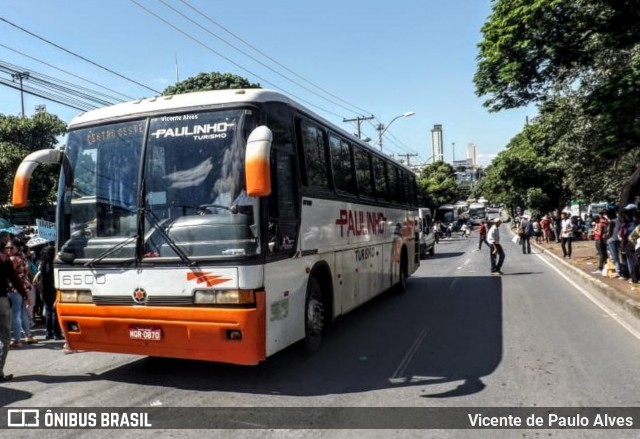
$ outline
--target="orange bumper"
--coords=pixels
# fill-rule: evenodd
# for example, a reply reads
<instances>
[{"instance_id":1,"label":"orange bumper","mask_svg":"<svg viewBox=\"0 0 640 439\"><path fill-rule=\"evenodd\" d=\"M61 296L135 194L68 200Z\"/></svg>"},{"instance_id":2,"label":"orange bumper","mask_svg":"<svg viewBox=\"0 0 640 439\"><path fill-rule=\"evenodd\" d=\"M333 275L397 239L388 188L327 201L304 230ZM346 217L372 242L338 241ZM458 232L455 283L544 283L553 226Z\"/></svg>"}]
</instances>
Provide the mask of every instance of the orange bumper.
<instances>
[{"instance_id":1,"label":"orange bumper","mask_svg":"<svg viewBox=\"0 0 640 439\"><path fill-rule=\"evenodd\" d=\"M60 303L56 306L60 324L64 332L70 349L202 360L248 365L254 365L266 358L265 338L265 300L264 293L258 293L256 297L256 308L242 309L191 307L100 306L90 304ZM130 339L130 327L160 327L161 338L157 341ZM240 340L230 339L227 334L230 330L241 331L242 336ZM74 323L78 326L78 331L72 331L68 328Z\"/></svg>"}]
</instances>

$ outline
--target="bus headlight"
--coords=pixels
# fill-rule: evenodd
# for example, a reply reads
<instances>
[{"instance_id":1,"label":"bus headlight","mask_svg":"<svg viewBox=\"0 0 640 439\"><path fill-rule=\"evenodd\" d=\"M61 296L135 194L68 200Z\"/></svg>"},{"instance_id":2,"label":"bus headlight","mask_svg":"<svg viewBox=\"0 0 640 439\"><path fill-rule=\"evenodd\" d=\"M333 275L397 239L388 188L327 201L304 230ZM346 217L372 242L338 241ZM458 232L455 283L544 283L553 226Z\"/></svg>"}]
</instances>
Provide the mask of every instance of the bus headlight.
<instances>
[{"instance_id":1,"label":"bus headlight","mask_svg":"<svg viewBox=\"0 0 640 439\"><path fill-rule=\"evenodd\" d=\"M251 305L255 304L255 294L254 290L196 290L194 293L194 303L198 305Z\"/></svg>"},{"instance_id":2,"label":"bus headlight","mask_svg":"<svg viewBox=\"0 0 640 439\"><path fill-rule=\"evenodd\" d=\"M92 303L92 294L90 290L60 290L60 301L64 303Z\"/></svg>"}]
</instances>

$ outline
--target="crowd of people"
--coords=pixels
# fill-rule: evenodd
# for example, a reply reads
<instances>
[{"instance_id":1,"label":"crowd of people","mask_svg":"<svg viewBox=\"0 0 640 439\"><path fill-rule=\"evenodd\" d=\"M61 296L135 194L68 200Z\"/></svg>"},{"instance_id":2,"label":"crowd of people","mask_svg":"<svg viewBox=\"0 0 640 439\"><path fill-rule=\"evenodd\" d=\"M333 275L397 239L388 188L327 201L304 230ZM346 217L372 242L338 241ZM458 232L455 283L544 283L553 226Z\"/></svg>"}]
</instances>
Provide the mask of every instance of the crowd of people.
<instances>
[{"instance_id":1,"label":"crowd of people","mask_svg":"<svg viewBox=\"0 0 640 439\"><path fill-rule=\"evenodd\" d=\"M598 267L593 273L607 275L606 264L610 259L613 263L616 271L611 275L636 285L640 279L640 266L638 262L640 258L640 212L636 204L629 204L622 210L605 210L582 217L572 217L569 212L565 211L559 213L555 212L531 217L524 215L516 219L517 234L519 235L523 253L530 253L530 239L534 237L537 243L547 243L554 242L561 243L563 258L572 258L572 242L577 239L582 240L593 240L598 258Z\"/></svg>"},{"instance_id":2,"label":"crowd of people","mask_svg":"<svg viewBox=\"0 0 640 439\"><path fill-rule=\"evenodd\" d=\"M598 267L592 273L615 277L633 284L640 283L640 211L636 204L629 204L623 209L618 211L614 209L606 210L580 217L573 216L567 211L533 215L524 214L515 218L513 226L517 236L517 242L521 247L523 254L531 254L531 239L538 244L558 243L561 247L563 258L572 258L572 243L576 240L592 240L595 244L595 250L598 256ZM499 228L502 222L499 218L488 222L482 221L477 230L479 239L478 250L485 244L490 247L491 274L502 274L501 269L505 255L499 240ZM611 275L607 269L607 262L613 263L615 270Z\"/></svg>"},{"instance_id":3,"label":"crowd of people","mask_svg":"<svg viewBox=\"0 0 640 439\"><path fill-rule=\"evenodd\" d=\"M64 340L63 334L57 321L55 309L56 294L54 285L53 262L55 251L53 246L47 245L34 249L26 246L28 235L22 234L16 236L4 230L0 232L0 381L10 380L12 375L4 375L3 370L9 348L21 348L27 344L39 343L32 330L41 323L45 324L45 340Z\"/></svg>"}]
</instances>

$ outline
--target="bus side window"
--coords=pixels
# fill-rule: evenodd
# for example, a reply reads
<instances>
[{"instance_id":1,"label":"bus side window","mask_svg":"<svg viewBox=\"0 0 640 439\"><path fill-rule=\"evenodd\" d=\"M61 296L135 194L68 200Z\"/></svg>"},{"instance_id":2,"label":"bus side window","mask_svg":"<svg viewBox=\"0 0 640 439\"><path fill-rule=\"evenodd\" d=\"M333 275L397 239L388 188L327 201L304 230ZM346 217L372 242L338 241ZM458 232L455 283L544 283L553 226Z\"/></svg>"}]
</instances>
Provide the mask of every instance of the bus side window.
<instances>
[{"instance_id":1,"label":"bus side window","mask_svg":"<svg viewBox=\"0 0 640 439\"><path fill-rule=\"evenodd\" d=\"M357 194L357 188L354 175L354 166L352 157L350 144L334 134L329 134L329 142L334 181L336 189L345 192L353 194Z\"/></svg>"},{"instance_id":2,"label":"bus side window","mask_svg":"<svg viewBox=\"0 0 640 439\"><path fill-rule=\"evenodd\" d=\"M329 178L329 163L327 154L325 133L320 127L305 121L301 121L299 125L300 135L300 139L304 156L305 170L305 184L310 187L325 189L331 189Z\"/></svg>"},{"instance_id":3,"label":"bus side window","mask_svg":"<svg viewBox=\"0 0 640 439\"><path fill-rule=\"evenodd\" d=\"M371 165L371 154L361 147L355 149L356 171L359 193L361 196L365 196L371 198L375 198L375 192L373 184Z\"/></svg>"},{"instance_id":4,"label":"bus side window","mask_svg":"<svg viewBox=\"0 0 640 439\"><path fill-rule=\"evenodd\" d=\"M375 188L376 194L379 200L390 200L388 188L387 173L387 167L385 162L381 157L374 156L373 159Z\"/></svg>"}]
</instances>

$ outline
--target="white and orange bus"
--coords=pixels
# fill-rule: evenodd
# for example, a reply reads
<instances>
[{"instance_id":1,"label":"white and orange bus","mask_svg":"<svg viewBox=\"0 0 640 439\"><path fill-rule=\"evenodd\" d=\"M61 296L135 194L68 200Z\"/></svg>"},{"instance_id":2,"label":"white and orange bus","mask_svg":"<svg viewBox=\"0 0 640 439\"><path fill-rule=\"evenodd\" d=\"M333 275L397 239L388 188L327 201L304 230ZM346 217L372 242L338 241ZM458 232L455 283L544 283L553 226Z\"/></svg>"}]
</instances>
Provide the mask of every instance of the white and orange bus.
<instances>
[{"instance_id":1,"label":"white and orange bus","mask_svg":"<svg viewBox=\"0 0 640 439\"><path fill-rule=\"evenodd\" d=\"M58 251L55 266L59 318L70 349L185 358L253 365L301 339L309 351L318 350L326 324L389 288L405 289L407 278L419 265L415 175L410 170L369 147L361 141L277 92L261 89L201 92L139 100L79 114L69 125L65 150L36 151L23 160L14 179L13 204L20 207L27 203L29 179L39 163L61 163L56 219Z\"/></svg>"}]
</instances>

